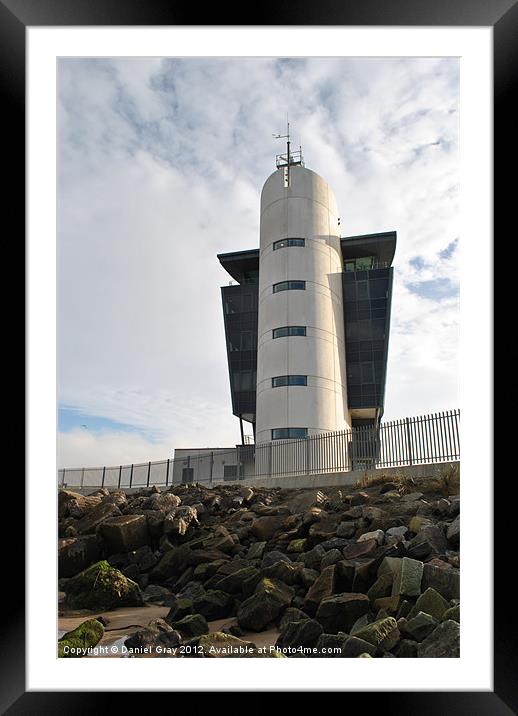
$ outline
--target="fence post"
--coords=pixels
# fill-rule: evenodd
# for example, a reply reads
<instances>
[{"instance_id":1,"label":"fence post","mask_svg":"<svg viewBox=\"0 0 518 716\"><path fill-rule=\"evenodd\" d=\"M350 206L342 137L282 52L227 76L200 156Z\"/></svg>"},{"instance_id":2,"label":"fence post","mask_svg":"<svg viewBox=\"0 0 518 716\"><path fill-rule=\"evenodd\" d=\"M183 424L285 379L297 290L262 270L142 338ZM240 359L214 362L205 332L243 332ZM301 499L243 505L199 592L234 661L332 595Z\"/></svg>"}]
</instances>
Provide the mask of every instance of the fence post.
<instances>
[{"instance_id":1,"label":"fence post","mask_svg":"<svg viewBox=\"0 0 518 716\"><path fill-rule=\"evenodd\" d=\"M408 452L409 464L413 466L413 457L411 437L410 426L410 421L408 417L405 418L406 429L406 433Z\"/></svg>"},{"instance_id":2,"label":"fence post","mask_svg":"<svg viewBox=\"0 0 518 716\"><path fill-rule=\"evenodd\" d=\"M129 485L130 489L132 487L133 473L134 466L135 465L131 464L130 477Z\"/></svg>"},{"instance_id":3,"label":"fence post","mask_svg":"<svg viewBox=\"0 0 518 716\"><path fill-rule=\"evenodd\" d=\"M84 474L85 468L83 467L81 471L81 476L80 487L83 488L84 480Z\"/></svg>"},{"instance_id":4,"label":"fence post","mask_svg":"<svg viewBox=\"0 0 518 716\"><path fill-rule=\"evenodd\" d=\"M121 484L122 466L121 464L119 470L118 483L118 487L120 490Z\"/></svg>"},{"instance_id":5,"label":"fence post","mask_svg":"<svg viewBox=\"0 0 518 716\"><path fill-rule=\"evenodd\" d=\"M170 464L170 460L168 457L167 461L166 474L166 487L168 486L169 470Z\"/></svg>"},{"instance_id":6,"label":"fence post","mask_svg":"<svg viewBox=\"0 0 518 716\"><path fill-rule=\"evenodd\" d=\"M65 484L65 468L63 468L62 483L61 483L63 488Z\"/></svg>"},{"instance_id":7,"label":"fence post","mask_svg":"<svg viewBox=\"0 0 518 716\"><path fill-rule=\"evenodd\" d=\"M102 481L101 487L104 487L105 482L105 478L106 466L103 466Z\"/></svg>"},{"instance_id":8,"label":"fence post","mask_svg":"<svg viewBox=\"0 0 518 716\"><path fill-rule=\"evenodd\" d=\"M212 486L213 480L213 469L214 459L214 455L213 451L211 451L210 456L210 477L209 481L211 486Z\"/></svg>"},{"instance_id":9,"label":"fence post","mask_svg":"<svg viewBox=\"0 0 518 716\"><path fill-rule=\"evenodd\" d=\"M150 477L151 461L148 462L147 480L146 486L149 487Z\"/></svg>"}]
</instances>

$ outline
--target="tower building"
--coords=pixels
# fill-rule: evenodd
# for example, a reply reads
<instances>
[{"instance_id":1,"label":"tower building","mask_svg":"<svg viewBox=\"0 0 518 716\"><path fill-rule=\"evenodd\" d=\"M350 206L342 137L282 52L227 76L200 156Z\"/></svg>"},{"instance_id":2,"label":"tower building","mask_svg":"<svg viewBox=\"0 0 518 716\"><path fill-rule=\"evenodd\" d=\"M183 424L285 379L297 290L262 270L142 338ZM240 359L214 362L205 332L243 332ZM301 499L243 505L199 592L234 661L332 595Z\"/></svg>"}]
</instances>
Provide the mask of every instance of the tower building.
<instances>
[{"instance_id":1,"label":"tower building","mask_svg":"<svg viewBox=\"0 0 518 716\"><path fill-rule=\"evenodd\" d=\"M305 167L301 151L290 153L289 135L287 153L276 158L276 169L266 181L261 192L259 249L219 254L218 259L236 283L221 287L233 413L240 418L242 438L244 420L252 423L256 443L300 438L367 425L376 425L383 414L393 273L392 265L396 244L396 231L342 238L337 202L331 187L316 173Z\"/></svg>"}]
</instances>

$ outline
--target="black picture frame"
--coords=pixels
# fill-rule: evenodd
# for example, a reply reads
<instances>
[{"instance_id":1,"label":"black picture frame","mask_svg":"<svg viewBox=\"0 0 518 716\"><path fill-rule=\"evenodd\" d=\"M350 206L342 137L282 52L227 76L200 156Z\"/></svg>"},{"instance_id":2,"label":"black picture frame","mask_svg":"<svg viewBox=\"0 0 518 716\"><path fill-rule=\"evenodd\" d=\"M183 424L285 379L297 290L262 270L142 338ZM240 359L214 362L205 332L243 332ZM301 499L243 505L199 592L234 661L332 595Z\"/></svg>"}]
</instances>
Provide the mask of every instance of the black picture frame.
<instances>
[{"instance_id":1,"label":"black picture frame","mask_svg":"<svg viewBox=\"0 0 518 716\"><path fill-rule=\"evenodd\" d=\"M224 25L475 26L492 26L494 34L494 193L495 229L513 226L510 215L516 203L514 181L509 181L505 170L516 151L516 82L518 63L518 0L321 0L317 3L301 0L297 3L267 2L254 6L254 18L241 14L231 5L203 6L204 23L199 23L200 8L182 6L163 0L0 0L0 79L2 88L5 126L3 149L5 178L7 171L10 187L9 214L21 217L25 215L25 33L28 26L91 26ZM494 573L494 692L415 692L409 682L408 692L348 692L346 709L377 707L385 714L412 715L457 714L502 716L518 712L518 664L511 620L515 610L509 583L515 572L505 561L505 544L496 531ZM10 714L80 714L93 712L99 699L95 692L25 692L25 612L21 589L24 579L23 559L24 545L18 543L19 554L10 560L10 583L18 586L18 600L13 599L2 628L0 710ZM503 498L495 493L495 505L498 509L498 524L513 523L513 502L511 492L517 490L508 480ZM102 692L102 708L120 708L121 693ZM131 693L132 707L137 706L150 698L144 693ZM20 236L18 246L25 246Z\"/></svg>"}]
</instances>

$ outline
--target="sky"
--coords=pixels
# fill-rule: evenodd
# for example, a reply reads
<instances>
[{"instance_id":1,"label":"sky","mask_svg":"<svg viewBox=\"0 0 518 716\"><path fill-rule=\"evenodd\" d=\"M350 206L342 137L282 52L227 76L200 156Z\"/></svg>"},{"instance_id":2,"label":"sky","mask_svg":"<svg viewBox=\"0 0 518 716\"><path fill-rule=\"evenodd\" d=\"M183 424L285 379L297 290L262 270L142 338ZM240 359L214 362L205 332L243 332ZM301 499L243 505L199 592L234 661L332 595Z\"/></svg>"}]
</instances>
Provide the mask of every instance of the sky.
<instances>
[{"instance_id":1,"label":"sky","mask_svg":"<svg viewBox=\"0 0 518 716\"><path fill-rule=\"evenodd\" d=\"M459 266L459 63L457 58L340 58L60 59L58 66L58 467L110 465L168 458L176 447L231 447L240 441L239 420L232 415L220 288L231 280L217 260L216 254L259 247L259 204L262 185L275 168L275 155L286 149L272 134L285 134L288 112L294 147L301 143L306 165L328 181L337 199L343 236L397 230L397 238L384 420L458 408Z\"/></svg>"}]
</instances>

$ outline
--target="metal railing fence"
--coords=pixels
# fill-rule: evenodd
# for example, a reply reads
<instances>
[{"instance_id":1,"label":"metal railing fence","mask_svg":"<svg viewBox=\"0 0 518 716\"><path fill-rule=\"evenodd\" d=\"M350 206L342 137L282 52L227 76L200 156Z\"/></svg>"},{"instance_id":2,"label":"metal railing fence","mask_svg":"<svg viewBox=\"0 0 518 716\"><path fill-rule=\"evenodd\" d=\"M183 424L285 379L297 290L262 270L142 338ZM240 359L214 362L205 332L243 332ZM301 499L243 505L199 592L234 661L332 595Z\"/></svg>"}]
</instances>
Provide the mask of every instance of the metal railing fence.
<instances>
[{"instance_id":1,"label":"metal railing fence","mask_svg":"<svg viewBox=\"0 0 518 716\"><path fill-rule=\"evenodd\" d=\"M277 440L258 444L242 445L227 449L201 450L160 461L89 468L62 469L58 471L58 484L67 487L113 487L135 488L155 485L166 486L183 483L202 482L213 484L251 477L285 476L383 468L460 460L459 409L386 422L376 426L362 426L348 430L318 434L299 439Z\"/></svg>"}]
</instances>

